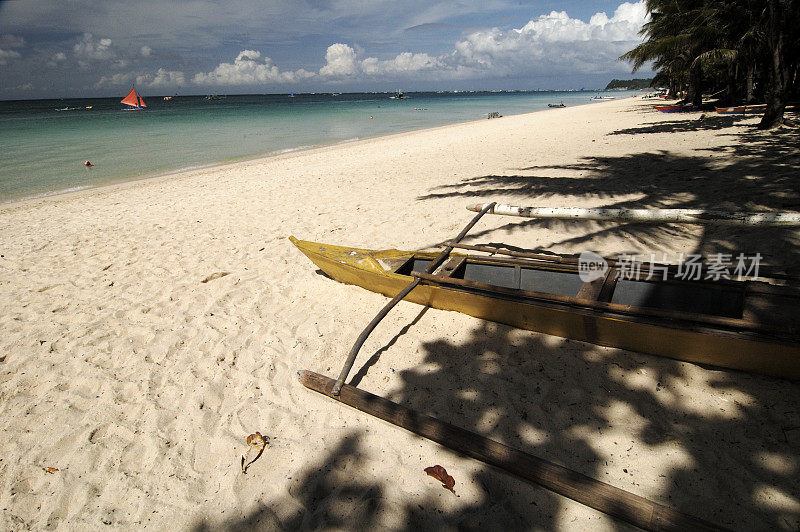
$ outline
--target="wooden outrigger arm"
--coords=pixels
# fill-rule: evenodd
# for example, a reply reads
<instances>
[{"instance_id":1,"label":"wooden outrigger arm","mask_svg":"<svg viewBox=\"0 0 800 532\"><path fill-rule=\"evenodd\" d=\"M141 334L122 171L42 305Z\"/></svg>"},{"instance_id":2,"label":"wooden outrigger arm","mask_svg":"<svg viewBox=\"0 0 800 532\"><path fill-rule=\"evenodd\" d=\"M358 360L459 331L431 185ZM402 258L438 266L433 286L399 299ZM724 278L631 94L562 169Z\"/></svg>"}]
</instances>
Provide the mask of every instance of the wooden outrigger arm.
<instances>
[{"instance_id":1,"label":"wooden outrigger arm","mask_svg":"<svg viewBox=\"0 0 800 532\"><path fill-rule=\"evenodd\" d=\"M401 291L388 303L381 310L362 332L349 352L348 357L332 390L333 396L338 396L347 377L354 363L360 349L370 334L391 309L404 298L422 281L416 277L412 282ZM471 221L451 242L458 243L472 228L487 211L494 207L496 203L490 203L485 205ZM425 273L433 273L447 258L453 250L453 246L446 246L426 269Z\"/></svg>"}]
</instances>

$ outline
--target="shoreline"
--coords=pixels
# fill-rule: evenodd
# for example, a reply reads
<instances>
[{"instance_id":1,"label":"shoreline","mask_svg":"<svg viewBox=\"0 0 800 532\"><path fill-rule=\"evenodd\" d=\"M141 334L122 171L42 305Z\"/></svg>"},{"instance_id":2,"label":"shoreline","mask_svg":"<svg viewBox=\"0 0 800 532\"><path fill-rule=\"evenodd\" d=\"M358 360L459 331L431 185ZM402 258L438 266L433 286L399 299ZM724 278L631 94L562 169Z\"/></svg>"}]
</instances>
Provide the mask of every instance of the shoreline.
<instances>
[{"instance_id":1,"label":"shoreline","mask_svg":"<svg viewBox=\"0 0 800 532\"><path fill-rule=\"evenodd\" d=\"M629 89L601 89L591 90L587 89L579 90L575 89L559 90L476 90L454 91L412 91L407 94L457 94L461 93L480 94L488 94L505 93L509 94L548 93L580 94L587 93L595 94L600 93L616 93L651 89ZM224 95L227 97L287 97L291 94L298 96L325 96L363 94L382 96L394 95L397 91L362 92L356 91L339 93L328 92L278 93L241 93ZM65 101L72 100L89 102L99 100L109 100L116 104L120 100L120 95L111 95L107 96L68 97L54 98L12 99L0 99L0 103L9 103L34 101L38 102L45 101ZM184 94L177 97L206 99L207 94ZM157 102L165 96L174 96L167 94L146 95L146 99L155 98Z\"/></svg>"},{"instance_id":2,"label":"shoreline","mask_svg":"<svg viewBox=\"0 0 800 532\"><path fill-rule=\"evenodd\" d=\"M615 530L625 526L605 515L341 405L303 387L295 375L303 368L334 377L357 336L388 298L326 278L292 246L287 237L373 249L429 249L456 234L474 216L465 205L492 201L520 205L635 208L672 207L786 211L799 200L795 185L800 155L786 149L797 137L796 129L765 133L753 129L758 118L654 113L648 100L627 99L413 131L0 205L0 404L3 457L0 467L0 523L5 528L164 528L379 529L480 527ZM707 367L520 330L454 313L400 302L367 340L350 375L359 388L691 515L731 529L800 527L800 383ZM502 243L512 248L569 254L590 250L602 255L759 252L774 262L796 264L800 255L800 232L790 228L752 229L529 220L485 215L463 242L469 244ZM258 432L270 439L262 455L242 474L248 435ZM455 495L423 472L441 464L455 480Z\"/></svg>"},{"instance_id":3,"label":"shoreline","mask_svg":"<svg viewBox=\"0 0 800 532\"><path fill-rule=\"evenodd\" d=\"M388 137L424 131L429 129L433 130L475 122L480 123L481 119L452 122L448 124L394 132L353 138L315 145L301 146L249 156L235 157L200 165L177 168L154 173L118 179L109 182L92 185L81 185L61 190L50 191L32 195L0 200L0 209L7 205L27 201L32 201L106 187L115 186L152 179L158 179L190 172L209 170L220 167L242 163L249 163L293 153L329 148L349 143ZM545 108L522 113L505 115L502 118L537 113L544 111L556 111L556 109ZM568 107L579 107L608 102L589 102ZM615 101L638 97L636 94Z\"/></svg>"}]
</instances>

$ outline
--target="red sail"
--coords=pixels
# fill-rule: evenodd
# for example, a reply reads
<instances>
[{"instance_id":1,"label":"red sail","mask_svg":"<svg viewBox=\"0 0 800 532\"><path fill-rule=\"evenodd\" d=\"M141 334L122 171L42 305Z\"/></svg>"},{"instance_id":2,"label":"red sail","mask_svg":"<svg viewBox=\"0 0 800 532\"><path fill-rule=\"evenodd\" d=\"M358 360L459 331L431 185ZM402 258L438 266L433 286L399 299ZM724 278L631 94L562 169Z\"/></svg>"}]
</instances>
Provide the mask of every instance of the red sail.
<instances>
[{"instance_id":1,"label":"red sail","mask_svg":"<svg viewBox=\"0 0 800 532\"><path fill-rule=\"evenodd\" d=\"M142 108L146 107L144 100L139 96L134 86L125 98L121 100L121 103L134 107L138 108Z\"/></svg>"}]
</instances>

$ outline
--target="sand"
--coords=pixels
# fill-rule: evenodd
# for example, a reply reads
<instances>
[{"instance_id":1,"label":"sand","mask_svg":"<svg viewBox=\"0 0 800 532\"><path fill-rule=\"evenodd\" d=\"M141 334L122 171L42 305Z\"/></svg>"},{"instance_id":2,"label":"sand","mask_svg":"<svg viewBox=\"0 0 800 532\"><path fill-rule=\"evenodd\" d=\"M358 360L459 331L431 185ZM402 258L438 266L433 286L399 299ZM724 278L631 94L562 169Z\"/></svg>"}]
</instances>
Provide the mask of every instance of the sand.
<instances>
[{"instance_id":1,"label":"sand","mask_svg":"<svg viewBox=\"0 0 800 532\"><path fill-rule=\"evenodd\" d=\"M194 528L333 529L419 528L615 530L626 526L601 513L305 390L295 376L301 368L335 376L356 336L386 301L385 297L327 279L289 243L287 237L374 248L423 249L454 236L473 216L464 206L488 200L521 205L636 207L659 206L798 210L798 131L756 132L754 118L653 113L650 102L628 99L462 124L356 142L0 206L0 527L4 529ZM800 528L800 388L790 381L715 369L523 331L453 313L401 303L367 340L352 377L360 387L679 510L735 530ZM762 253L765 261L791 270L800 252L800 234L795 230L710 228L528 220L486 216L465 241L565 253L666 253L675 262L680 253ZM247 435L258 431L270 440L262 455L242 474ZM455 478L455 496L422 470L439 463Z\"/></svg>"}]
</instances>

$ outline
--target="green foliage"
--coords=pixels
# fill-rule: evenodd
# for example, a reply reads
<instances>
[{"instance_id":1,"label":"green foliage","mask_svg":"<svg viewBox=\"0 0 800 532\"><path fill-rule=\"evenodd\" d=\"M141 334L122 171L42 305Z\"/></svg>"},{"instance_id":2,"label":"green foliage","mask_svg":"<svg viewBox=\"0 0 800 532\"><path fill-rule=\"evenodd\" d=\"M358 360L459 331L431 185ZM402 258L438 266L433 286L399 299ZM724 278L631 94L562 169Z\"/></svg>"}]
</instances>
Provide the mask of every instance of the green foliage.
<instances>
[{"instance_id":1,"label":"green foliage","mask_svg":"<svg viewBox=\"0 0 800 532\"><path fill-rule=\"evenodd\" d=\"M651 87L653 79L651 78L636 78L628 80L623 80L613 79L605 88L605 90L619 89L626 90L630 90L645 89Z\"/></svg>"}]
</instances>

